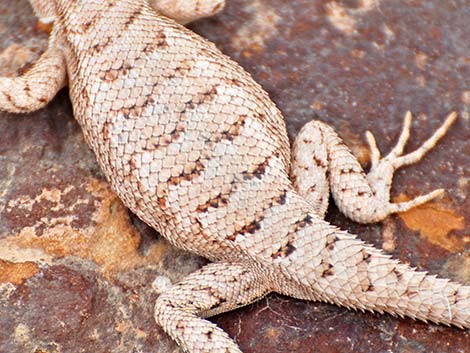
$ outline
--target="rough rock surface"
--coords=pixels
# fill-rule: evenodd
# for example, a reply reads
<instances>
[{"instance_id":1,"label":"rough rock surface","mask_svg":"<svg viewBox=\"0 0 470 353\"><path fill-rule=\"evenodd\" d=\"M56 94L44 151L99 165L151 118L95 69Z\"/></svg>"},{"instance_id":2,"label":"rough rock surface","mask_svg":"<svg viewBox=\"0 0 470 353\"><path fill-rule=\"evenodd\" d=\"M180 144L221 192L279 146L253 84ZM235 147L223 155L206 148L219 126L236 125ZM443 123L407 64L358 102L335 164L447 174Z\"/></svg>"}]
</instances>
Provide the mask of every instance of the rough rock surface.
<instances>
[{"instance_id":1,"label":"rough rock surface","mask_svg":"<svg viewBox=\"0 0 470 353\"><path fill-rule=\"evenodd\" d=\"M398 173L394 185L398 199L402 199L443 187L448 191L443 199L376 225L362 226L349 222L331 206L328 219L412 265L439 275L470 284L470 194L470 50L470 5L467 0L445 1L408 1L228 0L228 6L220 16L191 25L192 29L207 37L246 68L266 89L285 114L291 138L313 116L333 125L367 166L369 156L363 133L367 128L374 132L383 151L389 150L397 138L405 111L409 109L416 114L410 149L416 147L437 128L448 112L455 109L461 117L443 142L421 163ZM205 260L172 248L153 231L126 210L108 187L73 118L67 92L63 90L47 108L30 115L0 114L0 352L162 352L173 352L176 346L153 321L153 304L165 279L175 282L204 264ZM326 304L299 301L273 294L251 306L213 318L236 339L245 352L429 352L468 352L470 332L368 313L358 313ZM48 34L38 25L26 0L3 0L0 4L0 75L15 75L25 71L44 49Z\"/></svg>"}]
</instances>

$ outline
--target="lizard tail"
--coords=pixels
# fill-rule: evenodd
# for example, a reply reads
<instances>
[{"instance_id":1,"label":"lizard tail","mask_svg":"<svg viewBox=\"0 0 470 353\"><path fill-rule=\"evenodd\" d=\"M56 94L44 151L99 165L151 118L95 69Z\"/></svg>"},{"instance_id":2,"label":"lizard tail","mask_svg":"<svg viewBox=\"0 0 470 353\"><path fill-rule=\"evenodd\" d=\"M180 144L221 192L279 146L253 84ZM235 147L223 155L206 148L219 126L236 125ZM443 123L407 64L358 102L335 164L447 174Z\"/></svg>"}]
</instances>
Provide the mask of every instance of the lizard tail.
<instances>
[{"instance_id":1,"label":"lizard tail","mask_svg":"<svg viewBox=\"0 0 470 353\"><path fill-rule=\"evenodd\" d=\"M466 328L470 328L470 286L465 286L418 271L394 259L375 248L366 244L352 235L329 224L312 213L305 218L309 220L307 225L295 233L295 239L290 239L289 252L285 257L278 256L274 259L288 279L297 283L282 283L276 290L288 295L309 300L321 300L356 309L384 312L400 316L406 316L416 319Z\"/></svg>"}]
</instances>

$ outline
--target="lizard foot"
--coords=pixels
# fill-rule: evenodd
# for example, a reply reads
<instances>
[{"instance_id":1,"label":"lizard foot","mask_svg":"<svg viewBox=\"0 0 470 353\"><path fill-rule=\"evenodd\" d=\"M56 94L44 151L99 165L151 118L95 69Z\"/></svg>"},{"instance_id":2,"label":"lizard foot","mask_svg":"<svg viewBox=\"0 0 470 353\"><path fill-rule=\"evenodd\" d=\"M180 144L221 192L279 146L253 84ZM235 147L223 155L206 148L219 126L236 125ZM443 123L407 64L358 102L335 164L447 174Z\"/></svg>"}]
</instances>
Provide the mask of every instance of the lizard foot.
<instances>
[{"instance_id":1,"label":"lizard foot","mask_svg":"<svg viewBox=\"0 0 470 353\"><path fill-rule=\"evenodd\" d=\"M425 154L431 150L446 133L457 117L457 113L451 113L439 129L416 151L403 155L404 149L410 135L412 115L408 112L405 117L404 126L396 145L388 155L382 158L372 133L367 132L367 139L370 146L372 164L370 172L366 175L356 158L331 126L319 121L311 121L304 126L294 142L292 152L293 159L291 174L292 180L297 190L312 206L316 214L323 218L328 206L328 197L330 190L337 205L343 214L355 221L361 223L371 223L380 221L393 213L402 212L431 200L441 195L445 190L439 189L406 202L398 203L390 203L390 193L394 172L399 168L419 161Z\"/></svg>"},{"instance_id":2,"label":"lizard foot","mask_svg":"<svg viewBox=\"0 0 470 353\"><path fill-rule=\"evenodd\" d=\"M407 112L404 119L404 125L396 145L387 156L381 159L381 154L377 146L376 141L373 135L370 131L366 131L366 136L371 152L371 168L367 176L370 185L373 192L380 201L388 206L383 207L384 217L392 213L403 212L429 201L443 194L444 189L438 189L424 195L419 196L407 202L395 203L388 202L390 196L389 193L394 172L399 168L405 166L418 162L429 152L446 133L458 116L455 112L451 113L444 122L427 141L426 141L416 150L408 154L403 155L404 148L410 136L412 114Z\"/></svg>"}]
</instances>

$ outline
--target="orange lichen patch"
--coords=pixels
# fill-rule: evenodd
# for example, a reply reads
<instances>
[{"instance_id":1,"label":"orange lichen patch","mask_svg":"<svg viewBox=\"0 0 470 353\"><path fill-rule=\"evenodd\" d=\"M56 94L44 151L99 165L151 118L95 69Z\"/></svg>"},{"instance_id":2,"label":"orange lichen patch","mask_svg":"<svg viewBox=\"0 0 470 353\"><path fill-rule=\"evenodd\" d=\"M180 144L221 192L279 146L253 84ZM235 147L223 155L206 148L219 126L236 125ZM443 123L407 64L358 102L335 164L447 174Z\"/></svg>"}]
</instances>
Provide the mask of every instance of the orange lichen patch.
<instances>
[{"instance_id":1,"label":"orange lichen patch","mask_svg":"<svg viewBox=\"0 0 470 353\"><path fill-rule=\"evenodd\" d=\"M21 285L25 280L34 276L40 270L37 264L33 262L23 262L17 263L4 260L0 259L0 283L11 283L15 285Z\"/></svg>"},{"instance_id":2,"label":"orange lichen patch","mask_svg":"<svg viewBox=\"0 0 470 353\"><path fill-rule=\"evenodd\" d=\"M265 335L270 341L277 340L280 334L280 331L276 328L269 327L265 332Z\"/></svg>"},{"instance_id":3,"label":"orange lichen patch","mask_svg":"<svg viewBox=\"0 0 470 353\"><path fill-rule=\"evenodd\" d=\"M42 231L39 237L36 227L26 227L16 236L7 238L10 245L26 248L39 249L53 258L68 256L75 256L91 260L99 265L101 274L108 278L113 278L117 273L152 264L158 263L167 249L167 243L157 242L153 245L145 256L138 252L141 239L140 234L131 225L127 209L112 191L106 183L98 180L90 180L88 184L88 190L95 198L96 210L92 217L96 224L82 229L77 229L65 222L48 222L51 226Z\"/></svg>"},{"instance_id":4,"label":"orange lichen patch","mask_svg":"<svg viewBox=\"0 0 470 353\"><path fill-rule=\"evenodd\" d=\"M421 236L431 243L438 245L451 252L456 252L463 251L466 244L470 243L470 236L458 237L448 235L453 230L459 230L464 229L465 223L464 217L458 215L445 204L440 202L430 202L405 212L398 214L408 228L420 232ZM401 193L398 197L394 198L394 202L403 202L411 199L407 196Z\"/></svg>"},{"instance_id":5,"label":"orange lichen patch","mask_svg":"<svg viewBox=\"0 0 470 353\"><path fill-rule=\"evenodd\" d=\"M313 109L317 111L323 110L324 106L324 102L317 100L316 100L312 102L310 106Z\"/></svg>"}]
</instances>

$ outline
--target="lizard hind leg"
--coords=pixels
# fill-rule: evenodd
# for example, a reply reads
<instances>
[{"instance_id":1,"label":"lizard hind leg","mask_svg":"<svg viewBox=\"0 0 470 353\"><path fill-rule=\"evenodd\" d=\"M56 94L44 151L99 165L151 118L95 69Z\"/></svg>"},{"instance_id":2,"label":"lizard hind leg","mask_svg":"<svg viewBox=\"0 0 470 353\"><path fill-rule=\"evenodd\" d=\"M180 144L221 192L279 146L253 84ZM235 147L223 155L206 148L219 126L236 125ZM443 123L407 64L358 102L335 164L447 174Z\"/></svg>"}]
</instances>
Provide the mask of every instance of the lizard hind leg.
<instances>
[{"instance_id":1,"label":"lizard hind leg","mask_svg":"<svg viewBox=\"0 0 470 353\"><path fill-rule=\"evenodd\" d=\"M222 10L225 5L225 0L150 0L149 3L155 10L168 17L173 19L179 23L184 24L200 19L213 16Z\"/></svg>"},{"instance_id":2,"label":"lizard hind leg","mask_svg":"<svg viewBox=\"0 0 470 353\"><path fill-rule=\"evenodd\" d=\"M172 338L187 352L196 353L208 352L215 353L242 353L235 342L222 330L214 324L202 318L228 311L248 304L267 294L270 290L262 272L255 267L237 263L212 263L189 275L186 279L172 287L158 298L155 307L155 319Z\"/></svg>"},{"instance_id":3,"label":"lizard hind leg","mask_svg":"<svg viewBox=\"0 0 470 353\"><path fill-rule=\"evenodd\" d=\"M370 172L366 175L359 163L350 150L332 128L326 124L314 120L304 126L294 144L293 153L293 174L299 193L305 197L314 199L319 197L311 195L312 185L309 189L305 188L306 182L299 179L324 179L323 174L327 176L334 200L341 212L353 220L360 223L371 223L381 221L389 215L398 212L403 212L434 199L443 193L442 188L407 202L395 203L390 203L390 191L394 172L399 168L417 162L436 145L440 138L444 136L456 118L456 113L451 113L442 125L422 146L412 153L403 155L403 151L410 134L411 122L411 114L407 113L405 117L405 123L397 144L388 155L381 159L375 140L370 132L366 132L371 151L372 166ZM312 164L320 166L313 172L319 174L312 177L312 172L296 165L296 161L303 159L309 158ZM299 155L306 152L306 141L314 140L307 137L315 133L321 137L310 143L311 146L322 145L309 148L315 151L312 159L312 153L303 156ZM318 160L319 152L326 153L326 157ZM327 173L323 172L319 173L318 169L328 169ZM317 185L312 189L318 189Z\"/></svg>"}]
</instances>

